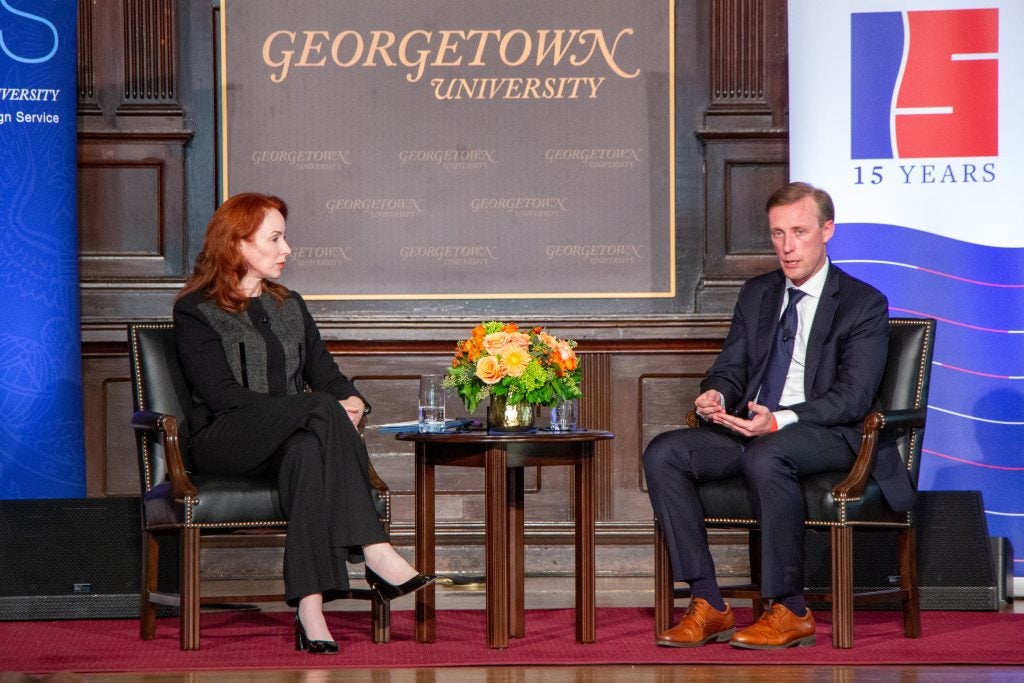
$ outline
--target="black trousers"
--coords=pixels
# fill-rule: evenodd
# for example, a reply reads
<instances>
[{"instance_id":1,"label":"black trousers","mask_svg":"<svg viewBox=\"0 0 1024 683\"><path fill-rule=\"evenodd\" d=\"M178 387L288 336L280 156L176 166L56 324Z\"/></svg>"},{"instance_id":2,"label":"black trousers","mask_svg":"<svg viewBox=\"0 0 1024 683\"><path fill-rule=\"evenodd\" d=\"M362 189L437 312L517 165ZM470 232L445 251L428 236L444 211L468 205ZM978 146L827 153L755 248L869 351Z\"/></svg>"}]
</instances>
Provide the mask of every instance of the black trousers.
<instances>
[{"instance_id":1,"label":"black trousers","mask_svg":"<svg viewBox=\"0 0 1024 683\"><path fill-rule=\"evenodd\" d=\"M388 540L371 498L368 455L364 443L343 407L331 395L317 392L292 396L266 397L249 406L223 413L189 439L189 455L197 473L266 476L276 478L281 505L289 523L284 556L285 599L294 606L305 595L323 593L330 600L333 592L348 590L347 562L353 549L358 552L360 546Z\"/></svg>"},{"instance_id":2,"label":"black trousers","mask_svg":"<svg viewBox=\"0 0 1024 683\"><path fill-rule=\"evenodd\" d=\"M848 469L856 456L845 441L825 428L798 422L776 432L749 439L714 425L702 426L698 429L680 429L661 434L650 442L643 455L643 465L652 506L664 532L676 582L715 578L715 571L697 487L702 482L742 475L746 477L751 493L753 510L760 524L762 539L762 594L768 598L802 594L804 590L804 533L805 507L798 477L823 472Z\"/></svg>"}]
</instances>

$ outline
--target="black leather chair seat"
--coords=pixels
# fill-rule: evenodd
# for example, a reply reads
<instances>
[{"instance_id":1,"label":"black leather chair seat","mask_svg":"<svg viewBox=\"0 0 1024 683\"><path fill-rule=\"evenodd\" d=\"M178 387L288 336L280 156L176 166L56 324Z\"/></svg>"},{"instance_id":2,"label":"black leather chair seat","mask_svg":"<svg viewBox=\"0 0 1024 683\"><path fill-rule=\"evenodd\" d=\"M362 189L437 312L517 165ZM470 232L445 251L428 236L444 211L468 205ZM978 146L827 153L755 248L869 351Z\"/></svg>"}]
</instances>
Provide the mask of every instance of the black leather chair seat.
<instances>
[{"instance_id":1,"label":"black leather chair seat","mask_svg":"<svg viewBox=\"0 0 1024 683\"><path fill-rule=\"evenodd\" d=\"M701 485L698 489L704 509L705 518L737 520L737 524L742 524L742 520L748 520L751 525L756 524L750 502L749 491L743 476L712 481Z\"/></svg>"},{"instance_id":2,"label":"black leather chair seat","mask_svg":"<svg viewBox=\"0 0 1024 683\"><path fill-rule=\"evenodd\" d=\"M909 526L908 512L894 512L885 500L880 488L873 479L869 479L860 498L846 501L843 505L838 504L833 495L834 487L846 478L846 473L826 473L805 478L801 480L807 512L807 524L812 526L819 522L855 524L859 522L869 522L874 525ZM840 518L845 514L845 519Z\"/></svg>"},{"instance_id":3,"label":"black leather chair seat","mask_svg":"<svg viewBox=\"0 0 1024 683\"><path fill-rule=\"evenodd\" d=\"M171 502L167 492L171 484L167 482L154 487L144 496L147 518L151 525L172 525L179 524L224 526L279 523L284 527L287 522L279 504L277 487L271 480L192 475L191 479L198 490L187 513L183 504Z\"/></svg>"},{"instance_id":4,"label":"black leather chair seat","mask_svg":"<svg viewBox=\"0 0 1024 683\"><path fill-rule=\"evenodd\" d=\"M750 500L748 488L742 476L702 484L699 488L699 493L707 520L727 520L739 526L756 526L756 520ZM824 525L840 522L841 511L832 494L834 487L846 477L847 473L825 473L803 478L801 482L806 510L807 525L813 526L817 523ZM907 524L907 513L894 512L885 501L878 486L873 480L869 480L861 499L846 502L846 523L865 521L895 525Z\"/></svg>"}]
</instances>

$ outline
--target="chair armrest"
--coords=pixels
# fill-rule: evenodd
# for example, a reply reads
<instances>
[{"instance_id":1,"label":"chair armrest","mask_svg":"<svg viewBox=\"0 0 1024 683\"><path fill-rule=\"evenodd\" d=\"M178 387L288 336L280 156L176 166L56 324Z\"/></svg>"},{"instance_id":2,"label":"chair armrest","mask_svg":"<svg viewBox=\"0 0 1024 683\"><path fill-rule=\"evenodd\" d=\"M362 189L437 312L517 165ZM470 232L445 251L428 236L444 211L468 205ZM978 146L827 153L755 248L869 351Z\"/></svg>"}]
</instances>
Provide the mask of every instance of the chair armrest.
<instances>
[{"instance_id":1,"label":"chair armrest","mask_svg":"<svg viewBox=\"0 0 1024 683\"><path fill-rule=\"evenodd\" d=\"M390 490L385 481L379 476L371 461L369 464L369 477L371 486L383 496L390 496ZM364 414L357 425L357 430L361 438L365 441L365 430L368 421L366 415Z\"/></svg>"},{"instance_id":2,"label":"chair armrest","mask_svg":"<svg viewBox=\"0 0 1024 683\"><path fill-rule=\"evenodd\" d=\"M386 482L380 477L371 463L369 465L369 479L372 487L382 495L386 496L390 495L390 489Z\"/></svg>"},{"instance_id":3,"label":"chair armrest","mask_svg":"<svg viewBox=\"0 0 1024 683\"><path fill-rule=\"evenodd\" d=\"M177 418L172 415L151 411L137 411L132 415L131 424L136 433L148 435L152 438L161 438L164 449L164 455L169 479L171 483L171 492L174 500L182 500L197 493L197 489L189 478L184 465L179 442Z\"/></svg>"},{"instance_id":4,"label":"chair armrest","mask_svg":"<svg viewBox=\"0 0 1024 683\"><path fill-rule=\"evenodd\" d=\"M864 428L860 448L855 461L848 475L832 489L833 497L837 499L856 499L862 496L868 480L873 470L881 431L886 430L904 431L925 426L925 410L911 409L886 412L876 411L868 414L864 420Z\"/></svg>"},{"instance_id":5,"label":"chair armrest","mask_svg":"<svg viewBox=\"0 0 1024 683\"><path fill-rule=\"evenodd\" d=\"M924 410L912 409L884 412L877 411L868 414L864 420L864 429L860 449L848 475L832 489L833 497L837 499L856 499L862 496L874 466L880 433L885 429L903 431L924 427L926 414ZM689 411L686 416L686 423L692 429L700 426L701 420L695 411Z\"/></svg>"},{"instance_id":6,"label":"chair armrest","mask_svg":"<svg viewBox=\"0 0 1024 683\"><path fill-rule=\"evenodd\" d=\"M924 428L926 420L926 411L922 409L908 409L906 410L898 410L881 413L872 413L872 415L878 415L883 422L875 428L879 430L886 429L906 430L916 428Z\"/></svg>"}]
</instances>

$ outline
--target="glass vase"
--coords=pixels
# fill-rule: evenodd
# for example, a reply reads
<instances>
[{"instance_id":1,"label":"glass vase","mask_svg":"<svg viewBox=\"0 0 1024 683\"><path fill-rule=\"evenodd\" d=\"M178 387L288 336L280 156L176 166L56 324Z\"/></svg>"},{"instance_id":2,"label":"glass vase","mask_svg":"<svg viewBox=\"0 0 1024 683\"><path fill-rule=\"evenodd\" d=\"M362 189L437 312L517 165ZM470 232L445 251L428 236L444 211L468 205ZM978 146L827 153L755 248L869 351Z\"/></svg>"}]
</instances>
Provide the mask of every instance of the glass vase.
<instances>
[{"instance_id":1,"label":"glass vase","mask_svg":"<svg viewBox=\"0 0 1024 683\"><path fill-rule=\"evenodd\" d=\"M513 404L508 404L505 396L495 396L491 395L488 407L487 416L488 431L496 433L508 433L533 431L536 412L536 407L532 404L524 402Z\"/></svg>"}]
</instances>

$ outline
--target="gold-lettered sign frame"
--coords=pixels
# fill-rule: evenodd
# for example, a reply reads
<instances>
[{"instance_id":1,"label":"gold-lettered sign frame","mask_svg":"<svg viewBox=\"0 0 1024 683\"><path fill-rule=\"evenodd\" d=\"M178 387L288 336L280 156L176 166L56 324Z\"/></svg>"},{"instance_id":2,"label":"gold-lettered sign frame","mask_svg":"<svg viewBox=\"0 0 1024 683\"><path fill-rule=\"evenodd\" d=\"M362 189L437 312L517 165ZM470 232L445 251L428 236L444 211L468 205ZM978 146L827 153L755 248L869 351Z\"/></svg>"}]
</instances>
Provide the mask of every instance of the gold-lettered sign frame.
<instances>
[{"instance_id":1,"label":"gold-lettered sign frame","mask_svg":"<svg viewBox=\"0 0 1024 683\"><path fill-rule=\"evenodd\" d=\"M300 270L304 264L316 262L324 276L310 279L309 273L302 273L307 281L292 283L293 273L286 273L284 283L302 291L305 299L326 301L477 300L582 299L666 299L676 297L676 222L675 37L675 0L663 0L656 12L664 23L664 44L659 46L658 68L664 68L664 76L652 78L645 83L652 109L647 121L634 121L630 124L643 129L655 124L647 133L649 144L647 159L642 159L635 146L610 147L593 149L580 145L556 152L600 153L611 161L593 162L590 170L596 167L599 171L588 179L616 184L623 174L615 175L614 164L649 162L648 204L631 205L632 195L642 193L644 188L634 188L625 194L633 214L625 213L617 218L619 224L606 226L604 230L627 232L633 225L651 221L646 249L627 241L620 243L606 238L587 243L585 238L578 238L570 247L548 247L548 260L567 255L552 268L551 264L537 263L536 257L524 257L517 273L521 274L530 268L529 283L538 285L535 291L525 287L496 287L494 291L481 291L464 283L476 277L488 278L492 275L488 266L477 265L472 258L464 258L466 277L455 286L417 291L423 283L430 284L429 278L418 276L409 268L407 286L401 286L405 268L400 264L384 262L368 268L358 279L362 291L345 291L349 275L366 257L378 248L365 245L354 258L344 246L319 245L303 246L300 235L317 221L308 212L308 206L321 203L296 201L306 188L300 179L298 190L289 186L288 175L295 176L296 162L324 166L322 174L313 169L307 176L319 179L334 174L338 187L350 181L358 182L353 166L374 164L362 150L355 152L323 135L330 121L324 113L293 117L289 120L266 118L254 103L260 101L250 91L273 93L292 86L288 79L299 80L316 70L327 74L327 64L352 66L369 63L373 54L366 43L357 63L355 50L343 55L340 46L357 46L359 38L378 41L373 66L387 66L388 57L399 67L408 66L398 83L389 74L390 81L383 80L373 88L384 90L388 84L407 92L413 79L418 83L429 80L442 82L440 91L434 86L435 99L446 85L444 78L426 73L434 64L407 65L386 47L390 31L366 31L361 35L347 24L329 19L317 22L304 17L307 3L300 1L287 3L289 13L297 20L264 27L254 33L260 40L241 41L241 47L233 45L234 32L251 31L260 20L260 9L270 3L254 0L220 0L219 25L219 76L218 93L220 145L219 160L222 199L236 192L253 190L279 194L289 202L289 241L293 243L293 271L297 258ZM599 77L591 76L589 81L579 77L575 82L565 77L538 77L539 85L533 89L533 94L582 98L612 92L615 80L598 81ZM509 202L522 202L526 207L543 206L535 212L523 211L525 230L557 232L560 228L559 219L573 210L564 207L557 196L542 196L513 197ZM412 223L425 211L417 198L397 192L382 192L382 199L346 199L346 203L338 202L351 217L376 202L383 209L397 208L393 213L400 216L411 215L407 222ZM612 72L618 70L624 79L640 71L615 63L617 39L625 43L634 36L624 28L592 40L594 47L589 56L605 57L605 63ZM612 279L605 276L611 267L620 275L627 270L622 264L630 259L640 262L649 258L648 272L639 273L635 280L642 280L654 286L613 286L606 291L599 287L575 287L580 282L606 282ZM463 150L456 145L442 149L439 145L411 143L406 147L420 151L436 149L451 156L453 163L474 163L487 170L488 164L495 165L486 148ZM510 86L503 94L510 93L516 79L503 77L501 85L493 85L499 78L467 78L450 78L449 95L461 87L467 99L474 98L489 85L491 94L508 80ZM283 145L255 151L253 141L265 137L274 138L277 131L287 130L282 139L306 125L305 139L317 138L317 145ZM458 270L461 264L457 257L446 262L432 252L442 250L467 252L471 249L437 248L420 246L421 260L437 258L440 265L430 264L433 270L445 275ZM436 72L453 71L455 38L434 52L433 62L437 63ZM516 63L515 40L528 41L513 30L506 32L507 51L502 56L512 55L507 64ZM514 221L503 214L505 206L493 209L496 236L493 240L503 239L501 223ZM452 172L438 174L436 181L437 195L441 196L453 185ZM565 125L566 139L578 134L575 120L559 120L556 113L553 125ZM394 31L396 39L408 40L423 39L426 28L404 32ZM463 65L475 61L474 67L487 65L482 52L464 55ZM501 250L480 245L478 261L495 260L492 252ZM394 247L388 243L387 230L382 228L378 250L382 253ZM387 142L387 136L368 128L366 137L376 143ZM577 268L578 272L570 273L571 283L565 282L566 274L562 269L565 262ZM517 102L509 102L510 108L525 105L548 106L547 102ZM529 168L521 169L523 173L522 185L529 187L532 173ZM255 173L248 165L264 163L271 171ZM415 177L420 188L431 188L431 178ZM374 18L374 26L390 26L388 16ZM557 29L543 29L532 35L551 37ZM360 140L363 135L341 130L338 137L350 136ZM389 131L410 129L417 126L390 126ZM409 0L411 6L440 5ZM497 192L491 199L501 203L507 199ZM553 18L551 26L563 26L564 19ZM320 97L308 97L310 109L315 106ZM293 50L286 67L283 55L287 50ZM242 163L239 152L242 148L250 156ZM431 158L420 164L426 170L435 160ZM252 66L257 60L262 62L254 77ZM527 146L531 141L517 139L515 145ZM328 57L324 52L334 46L338 51ZM442 29L432 29L431 35L445 35ZM245 116L233 112L235 106L245 110ZM568 162L562 165L569 168L563 173L572 173L572 165ZM452 13L452 24L458 24L457 13ZM555 276L563 277L562 281L546 281ZM320 92L331 90L330 85L323 85ZM245 130L244 124L261 130ZM644 10L629 7L624 12ZM607 263L613 264L602 271L601 267ZM357 72L344 71L345 77ZM378 214L388 214L389 210L380 210ZM660 217L656 225L651 216ZM528 79L522 78L519 83L529 83ZM434 237L425 242L441 241ZM365 80L365 72L357 75ZM365 215L354 216L363 221ZM552 215L548 225L543 222ZM298 63L306 66L305 73ZM652 11L645 3L645 11ZM239 67L243 63L249 71ZM612 80L615 75L603 77ZM655 193L655 184L661 190ZM333 35L334 41L325 40ZM276 32L277 38L269 38Z\"/></svg>"}]
</instances>

